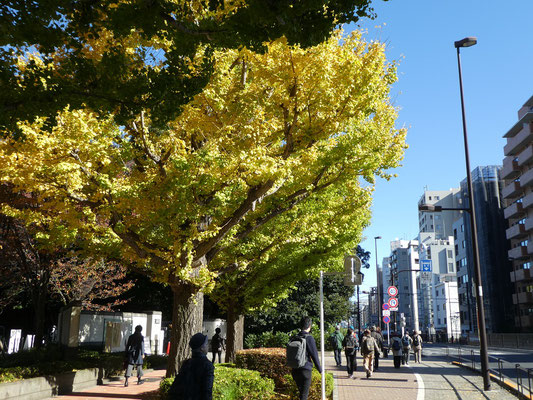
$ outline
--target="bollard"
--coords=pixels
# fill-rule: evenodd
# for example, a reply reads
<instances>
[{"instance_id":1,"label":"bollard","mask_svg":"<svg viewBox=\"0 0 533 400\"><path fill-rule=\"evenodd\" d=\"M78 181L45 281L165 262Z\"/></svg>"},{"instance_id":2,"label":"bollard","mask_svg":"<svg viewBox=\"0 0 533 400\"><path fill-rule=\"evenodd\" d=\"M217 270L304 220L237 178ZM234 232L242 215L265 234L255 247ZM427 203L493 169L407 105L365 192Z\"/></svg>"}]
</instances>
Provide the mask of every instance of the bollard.
<instances>
[{"instance_id":1,"label":"bollard","mask_svg":"<svg viewBox=\"0 0 533 400\"><path fill-rule=\"evenodd\" d=\"M503 382L502 375L503 363L501 359L499 358L498 357L498 362L499 378L501 382Z\"/></svg>"},{"instance_id":2,"label":"bollard","mask_svg":"<svg viewBox=\"0 0 533 400\"><path fill-rule=\"evenodd\" d=\"M472 365L472 369L475 370L475 365L474 352L475 351L471 350Z\"/></svg>"},{"instance_id":3,"label":"bollard","mask_svg":"<svg viewBox=\"0 0 533 400\"><path fill-rule=\"evenodd\" d=\"M520 364L516 363L518 364L515 364L516 376L517 388L519 392L523 394L523 390L522 381L520 373ZM521 388L522 385L522 390Z\"/></svg>"},{"instance_id":4,"label":"bollard","mask_svg":"<svg viewBox=\"0 0 533 400\"><path fill-rule=\"evenodd\" d=\"M460 364L462 362L461 359L461 349L459 346L458 351L458 356Z\"/></svg>"},{"instance_id":5,"label":"bollard","mask_svg":"<svg viewBox=\"0 0 533 400\"><path fill-rule=\"evenodd\" d=\"M529 388L529 396L533 395L533 392L531 390L531 377L533 369L533 368L528 368L527 371L527 384Z\"/></svg>"}]
</instances>

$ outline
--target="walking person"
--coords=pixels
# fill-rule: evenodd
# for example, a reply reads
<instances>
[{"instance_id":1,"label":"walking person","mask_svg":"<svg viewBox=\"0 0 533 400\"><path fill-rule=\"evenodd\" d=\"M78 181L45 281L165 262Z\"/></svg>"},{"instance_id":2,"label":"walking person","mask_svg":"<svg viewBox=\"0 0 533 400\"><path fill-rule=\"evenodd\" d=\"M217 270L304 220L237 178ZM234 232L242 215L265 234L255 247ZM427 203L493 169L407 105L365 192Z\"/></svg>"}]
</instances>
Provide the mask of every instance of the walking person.
<instances>
[{"instance_id":1,"label":"walking person","mask_svg":"<svg viewBox=\"0 0 533 400\"><path fill-rule=\"evenodd\" d=\"M374 326L372 326L371 329L371 335L374 339L376 343L376 346L374 352L374 365L373 370L377 372L379 365L379 359L381 354L383 350L383 337L381 333L381 329Z\"/></svg>"},{"instance_id":2,"label":"walking person","mask_svg":"<svg viewBox=\"0 0 533 400\"><path fill-rule=\"evenodd\" d=\"M208 336L201 333L197 333L191 337L189 342L192 352L192 357L184 362L174 380L169 390L168 396L168 400L180 400L184 399L199 400L212 400L212 395L214 379L214 364L207 359L208 347Z\"/></svg>"},{"instance_id":3,"label":"walking person","mask_svg":"<svg viewBox=\"0 0 533 400\"><path fill-rule=\"evenodd\" d=\"M359 347L359 344L357 336L352 327L350 327L347 332L347 333L342 342L342 346L344 347L347 364L347 372L349 378L354 378L353 374L357 368L357 360L356 362L357 351Z\"/></svg>"},{"instance_id":4,"label":"walking person","mask_svg":"<svg viewBox=\"0 0 533 400\"><path fill-rule=\"evenodd\" d=\"M129 336L126 346L126 358L127 364L125 376L125 381L124 386L127 387L129 383L129 377L131 376L134 365L137 367L137 377L138 379L137 384L142 384L143 382L142 378L143 374L142 368L144 355L144 338L141 333L142 331L142 325L135 326L135 332Z\"/></svg>"},{"instance_id":5,"label":"walking person","mask_svg":"<svg viewBox=\"0 0 533 400\"><path fill-rule=\"evenodd\" d=\"M422 349L422 338L420 334L420 331L414 331L413 340L413 352L414 350L415 363L421 363Z\"/></svg>"},{"instance_id":6,"label":"walking person","mask_svg":"<svg viewBox=\"0 0 533 400\"><path fill-rule=\"evenodd\" d=\"M330 336L330 341L333 348L335 361L337 366L341 366L342 362L341 354L343 345L343 341L344 337L340 331L340 327L336 326L335 332Z\"/></svg>"},{"instance_id":7,"label":"walking person","mask_svg":"<svg viewBox=\"0 0 533 400\"><path fill-rule=\"evenodd\" d=\"M375 339L371 336L371 332L367 328L364 333L361 345L361 352L363 359L363 365L365 369L367 378L371 378L373 371L373 364L374 360L375 350L378 346Z\"/></svg>"},{"instance_id":8,"label":"walking person","mask_svg":"<svg viewBox=\"0 0 533 400\"><path fill-rule=\"evenodd\" d=\"M402 361L402 365L409 365L409 359L412 342L412 340L408 333L408 331L406 330L403 337L402 338L402 356L403 354Z\"/></svg>"},{"instance_id":9,"label":"walking person","mask_svg":"<svg viewBox=\"0 0 533 400\"><path fill-rule=\"evenodd\" d=\"M394 367L398 369L400 367L403 355L402 354L402 345L400 335L396 333L392 333L392 340L391 347L393 355L393 359Z\"/></svg>"},{"instance_id":10,"label":"walking person","mask_svg":"<svg viewBox=\"0 0 533 400\"><path fill-rule=\"evenodd\" d=\"M291 374L299 391L299 399L304 400L308 399L311 382L313 362L319 373L323 371L319 359L316 343L314 337L310 334L312 323L310 317L303 317L300 323L300 332L292 338L287 346L287 365L292 368Z\"/></svg>"},{"instance_id":11,"label":"walking person","mask_svg":"<svg viewBox=\"0 0 533 400\"><path fill-rule=\"evenodd\" d=\"M212 338L211 341L212 363L215 363L216 355L218 355L218 362L221 363L221 356L223 349L225 352L225 339L220 335L221 331L221 330L218 326L215 330L215 334Z\"/></svg>"}]
</instances>

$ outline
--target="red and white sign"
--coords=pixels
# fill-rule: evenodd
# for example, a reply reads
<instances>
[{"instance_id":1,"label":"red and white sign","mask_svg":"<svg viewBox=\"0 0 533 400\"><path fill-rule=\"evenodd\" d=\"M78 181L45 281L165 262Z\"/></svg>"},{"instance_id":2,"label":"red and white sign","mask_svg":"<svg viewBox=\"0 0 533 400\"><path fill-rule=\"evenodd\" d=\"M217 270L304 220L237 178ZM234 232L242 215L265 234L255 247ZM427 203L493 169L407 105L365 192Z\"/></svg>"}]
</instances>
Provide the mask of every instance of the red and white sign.
<instances>
[{"instance_id":1,"label":"red and white sign","mask_svg":"<svg viewBox=\"0 0 533 400\"><path fill-rule=\"evenodd\" d=\"M383 310L388 310L389 308L389 307L388 303L384 303L382 306Z\"/></svg>"},{"instance_id":2,"label":"red and white sign","mask_svg":"<svg viewBox=\"0 0 533 400\"><path fill-rule=\"evenodd\" d=\"M388 304L390 308L394 308L398 307L398 299L393 297L389 299Z\"/></svg>"},{"instance_id":3,"label":"red and white sign","mask_svg":"<svg viewBox=\"0 0 533 400\"><path fill-rule=\"evenodd\" d=\"M385 324L389 324L390 322L390 318L389 316L385 316L383 317L383 321Z\"/></svg>"},{"instance_id":4,"label":"red and white sign","mask_svg":"<svg viewBox=\"0 0 533 400\"><path fill-rule=\"evenodd\" d=\"M390 318L390 312L392 311L388 310L383 310L382 315L385 316L389 316Z\"/></svg>"},{"instance_id":5,"label":"red and white sign","mask_svg":"<svg viewBox=\"0 0 533 400\"><path fill-rule=\"evenodd\" d=\"M394 297L398 294L398 291L397 287L393 286L389 286L387 290L387 294L388 292L389 296Z\"/></svg>"}]
</instances>

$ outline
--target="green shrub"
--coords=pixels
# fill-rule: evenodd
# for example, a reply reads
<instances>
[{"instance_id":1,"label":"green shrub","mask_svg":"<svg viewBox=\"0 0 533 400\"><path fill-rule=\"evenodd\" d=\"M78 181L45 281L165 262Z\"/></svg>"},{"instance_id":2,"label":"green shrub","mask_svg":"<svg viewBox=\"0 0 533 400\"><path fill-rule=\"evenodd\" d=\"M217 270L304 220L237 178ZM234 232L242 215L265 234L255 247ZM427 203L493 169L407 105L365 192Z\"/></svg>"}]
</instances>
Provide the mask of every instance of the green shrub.
<instances>
[{"instance_id":1,"label":"green shrub","mask_svg":"<svg viewBox=\"0 0 533 400\"><path fill-rule=\"evenodd\" d=\"M321 400L321 375L316 369L312 369L312 377L310 390L308 400ZM291 400L297 400L299 397L299 393L296 385L291 375L289 374L284 377L287 384L283 389L282 393L288 395ZM326 388L325 392L328 399L333 399L334 378L331 373L327 372L325 378Z\"/></svg>"},{"instance_id":2,"label":"green shrub","mask_svg":"<svg viewBox=\"0 0 533 400\"><path fill-rule=\"evenodd\" d=\"M244 344L245 349L249 349L266 347L270 348L285 347L288 342L290 337L296 333L296 332L287 333L283 332L275 332L277 333L269 331L261 333L260 335L253 334L249 334L245 337Z\"/></svg>"},{"instance_id":3,"label":"green shrub","mask_svg":"<svg viewBox=\"0 0 533 400\"><path fill-rule=\"evenodd\" d=\"M166 367L168 363L168 356L164 355L148 355L150 356L146 356L144 360L145 368L162 369L166 368Z\"/></svg>"},{"instance_id":4,"label":"green shrub","mask_svg":"<svg viewBox=\"0 0 533 400\"><path fill-rule=\"evenodd\" d=\"M215 377L213 391L213 400L265 400L273 397L274 393L274 382L270 379L261 377L260 372L237 368L217 365L215 368ZM166 378L160 384L161 399L166 399L174 378Z\"/></svg>"},{"instance_id":5,"label":"green shrub","mask_svg":"<svg viewBox=\"0 0 533 400\"><path fill-rule=\"evenodd\" d=\"M275 383L276 389L283 388L286 384L285 375L290 373L291 369L286 364L286 352L285 348L260 348L258 349L251 349L238 351L236 355L236 363L235 361L236 367L248 369L260 372L262 376L273 379Z\"/></svg>"}]
</instances>

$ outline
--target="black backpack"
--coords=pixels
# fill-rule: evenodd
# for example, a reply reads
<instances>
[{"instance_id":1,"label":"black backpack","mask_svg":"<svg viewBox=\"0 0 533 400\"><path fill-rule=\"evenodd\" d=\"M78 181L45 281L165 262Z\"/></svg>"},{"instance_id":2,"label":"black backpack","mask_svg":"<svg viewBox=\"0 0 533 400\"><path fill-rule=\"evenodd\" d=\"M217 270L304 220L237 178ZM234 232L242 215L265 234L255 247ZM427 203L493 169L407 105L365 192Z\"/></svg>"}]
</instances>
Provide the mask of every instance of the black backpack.
<instances>
[{"instance_id":1,"label":"black backpack","mask_svg":"<svg viewBox=\"0 0 533 400\"><path fill-rule=\"evenodd\" d=\"M413 345L415 346L419 346L420 342L419 341L419 337L420 336L416 335L413 340Z\"/></svg>"},{"instance_id":2,"label":"black backpack","mask_svg":"<svg viewBox=\"0 0 533 400\"><path fill-rule=\"evenodd\" d=\"M393 340L392 347L393 350L398 351L401 349L400 343L399 340Z\"/></svg>"}]
</instances>

